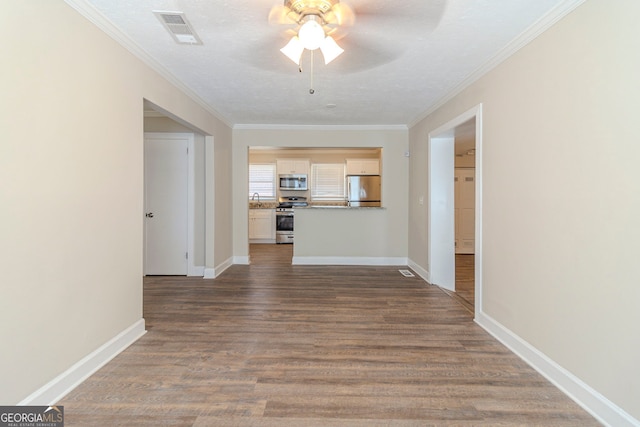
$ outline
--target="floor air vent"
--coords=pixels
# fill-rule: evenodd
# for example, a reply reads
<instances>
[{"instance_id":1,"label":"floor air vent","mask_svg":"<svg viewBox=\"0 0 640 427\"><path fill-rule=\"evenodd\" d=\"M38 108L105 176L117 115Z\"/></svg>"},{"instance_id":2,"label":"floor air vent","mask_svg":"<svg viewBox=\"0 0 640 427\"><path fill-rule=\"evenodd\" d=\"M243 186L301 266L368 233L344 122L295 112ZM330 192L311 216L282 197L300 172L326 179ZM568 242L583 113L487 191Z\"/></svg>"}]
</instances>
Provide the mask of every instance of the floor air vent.
<instances>
[{"instance_id":1,"label":"floor air vent","mask_svg":"<svg viewBox=\"0 0 640 427\"><path fill-rule=\"evenodd\" d=\"M202 44L202 42L197 35L189 23L184 13L180 12L154 11L153 12L177 43L182 44Z\"/></svg>"},{"instance_id":2,"label":"floor air vent","mask_svg":"<svg viewBox=\"0 0 640 427\"><path fill-rule=\"evenodd\" d=\"M410 270L402 269L398 271L404 276L407 277L415 277L415 276Z\"/></svg>"}]
</instances>

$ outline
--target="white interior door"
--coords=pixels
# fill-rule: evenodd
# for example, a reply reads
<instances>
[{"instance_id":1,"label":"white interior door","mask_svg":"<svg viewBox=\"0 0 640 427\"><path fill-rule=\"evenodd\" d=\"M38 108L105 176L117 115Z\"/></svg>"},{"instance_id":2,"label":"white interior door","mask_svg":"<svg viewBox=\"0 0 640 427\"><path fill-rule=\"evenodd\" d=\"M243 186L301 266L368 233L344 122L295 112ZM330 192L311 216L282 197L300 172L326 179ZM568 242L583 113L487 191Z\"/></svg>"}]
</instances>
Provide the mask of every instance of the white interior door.
<instances>
[{"instance_id":1,"label":"white interior door","mask_svg":"<svg viewBox=\"0 0 640 427\"><path fill-rule=\"evenodd\" d=\"M144 143L145 223L144 275L186 275L188 271L187 257L188 249L188 175L189 171L188 156L188 138L168 135L166 136L145 137Z\"/></svg>"},{"instance_id":2,"label":"white interior door","mask_svg":"<svg viewBox=\"0 0 640 427\"><path fill-rule=\"evenodd\" d=\"M449 136L429 138L429 223L428 228L430 283L451 290L455 290L455 232L454 209L454 138Z\"/></svg>"},{"instance_id":3,"label":"white interior door","mask_svg":"<svg viewBox=\"0 0 640 427\"><path fill-rule=\"evenodd\" d=\"M475 171L471 168L456 168L455 173L455 202L456 254L473 254L475 247Z\"/></svg>"}]
</instances>

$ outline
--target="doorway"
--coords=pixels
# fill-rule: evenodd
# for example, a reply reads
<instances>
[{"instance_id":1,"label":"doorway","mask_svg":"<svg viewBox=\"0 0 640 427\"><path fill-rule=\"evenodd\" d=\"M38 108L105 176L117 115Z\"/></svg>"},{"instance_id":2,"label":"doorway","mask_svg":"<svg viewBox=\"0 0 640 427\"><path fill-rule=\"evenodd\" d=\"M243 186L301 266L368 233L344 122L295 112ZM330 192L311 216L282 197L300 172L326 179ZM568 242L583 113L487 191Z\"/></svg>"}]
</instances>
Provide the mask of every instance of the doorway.
<instances>
[{"instance_id":1,"label":"doorway","mask_svg":"<svg viewBox=\"0 0 640 427\"><path fill-rule=\"evenodd\" d=\"M428 224L429 282L451 292L456 292L456 254L455 243L456 237L454 172L455 168L456 130L461 131L470 121L473 125L474 140L473 155L473 164L475 172L475 182L473 256L465 261L472 262L473 307L475 315L480 313L482 305L481 261L482 255L481 233L482 179L482 141L481 122L482 105L480 104L430 133L428 143L428 160L429 174L428 191L429 203ZM463 262L459 258L458 265ZM466 283L467 288L471 283Z\"/></svg>"}]
</instances>

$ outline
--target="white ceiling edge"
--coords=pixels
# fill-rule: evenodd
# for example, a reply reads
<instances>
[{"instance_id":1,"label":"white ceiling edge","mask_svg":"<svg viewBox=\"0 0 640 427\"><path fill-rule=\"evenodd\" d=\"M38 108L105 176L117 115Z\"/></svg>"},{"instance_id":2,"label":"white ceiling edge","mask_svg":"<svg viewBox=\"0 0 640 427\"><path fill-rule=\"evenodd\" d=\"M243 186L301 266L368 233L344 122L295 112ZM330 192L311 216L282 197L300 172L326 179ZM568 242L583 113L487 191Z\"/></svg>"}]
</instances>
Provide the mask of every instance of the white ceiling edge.
<instances>
[{"instance_id":1,"label":"white ceiling edge","mask_svg":"<svg viewBox=\"0 0 640 427\"><path fill-rule=\"evenodd\" d=\"M377 130L408 131L409 128L405 125L305 125L269 124L238 124L233 126L233 130Z\"/></svg>"},{"instance_id":2,"label":"white ceiling edge","mask_svg":"<svg viewBox=\"0 0 640 427\"><path fill-rule=\"evenodd\" d=\"M117 27L107 19L91 4L84 0L63 0L69 5L135 56L182 91L215 117L232 129L249 129L262 130L275 129L284 130L289 129L326 130L331 129L344 130L348 129L359 130L408 130L430 115L473 83L533 40L587 0L564 0L517 37L498 53L483 65L470 74L466 79L430 107L423 113L417 116L406 125L374 125L370 126L362 125L291 125L233 124L223 116L142 49Z\"/></svg>"},{"instance_id":3,"label":"white ceiling edge","mask_svg":"<svg viewBox=\"0 0 640 427\"><path fill-rule=\"evenodd\" d=\"M207 103L198 95L153 58L145 51L140 48L136 43L117 27L107 19L91 4L84 0L63 0L70 6L108 35L152 69L157 72L202 107L230 128L233 128L233 124Z\"/></svg>"},{"instance_id":4,"label":"white ceiling edge","mask_svg":"<svg viewBox=\"0 0 640 427\"><path fill-rule=\"evenodd\" d=\"M477 69L472 73L458 85L435 103L426 111L416 117L406 125L409 129L416 125L424 119L433 113L472 84L532 41L564 17L586 1L587 0L566 0L559 4L524 31L484 64Z\"/></svg>"}]
</instances>

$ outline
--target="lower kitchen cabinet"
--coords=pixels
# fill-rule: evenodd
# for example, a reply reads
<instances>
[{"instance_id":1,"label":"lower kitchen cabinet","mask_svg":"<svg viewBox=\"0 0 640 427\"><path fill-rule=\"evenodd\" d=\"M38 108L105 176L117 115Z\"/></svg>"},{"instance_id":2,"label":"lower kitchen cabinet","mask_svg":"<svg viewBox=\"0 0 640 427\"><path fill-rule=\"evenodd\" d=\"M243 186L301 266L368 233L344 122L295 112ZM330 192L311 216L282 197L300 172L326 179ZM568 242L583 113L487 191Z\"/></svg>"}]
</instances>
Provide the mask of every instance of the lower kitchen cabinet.
<instances>
[{"instance_id":1,"label":"lower kitchen cabinet","mask_svg":"<svg viewBox=\"0 0 640 427\"><path fill-rule=\"evenodd\" d=\"M249 209L249 239L251 243L275 243L276 232L275 217L275 209Z\"/></svg>"}]
</instances>

